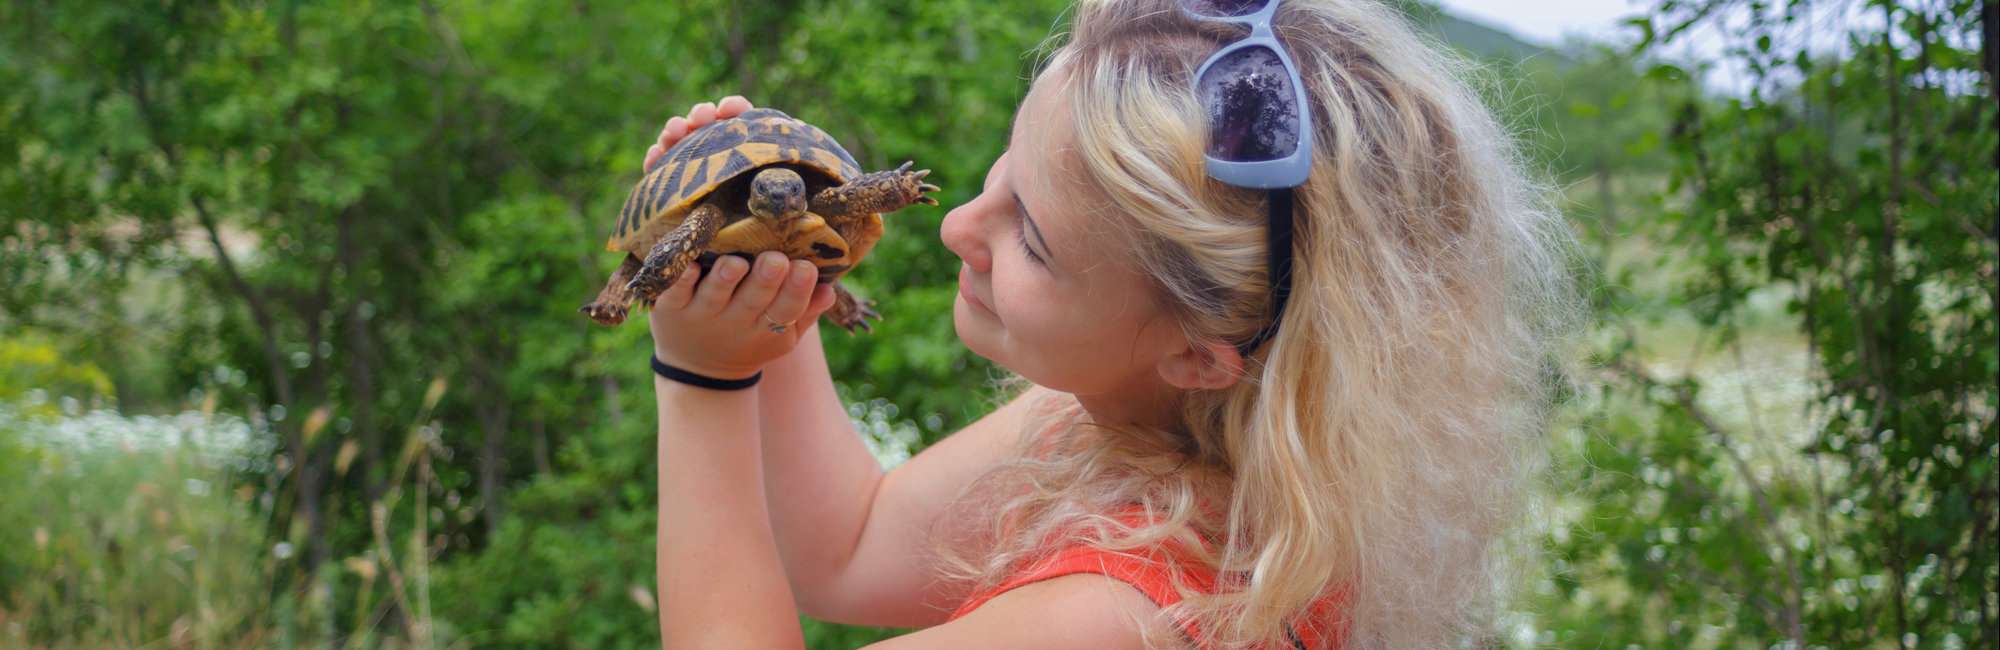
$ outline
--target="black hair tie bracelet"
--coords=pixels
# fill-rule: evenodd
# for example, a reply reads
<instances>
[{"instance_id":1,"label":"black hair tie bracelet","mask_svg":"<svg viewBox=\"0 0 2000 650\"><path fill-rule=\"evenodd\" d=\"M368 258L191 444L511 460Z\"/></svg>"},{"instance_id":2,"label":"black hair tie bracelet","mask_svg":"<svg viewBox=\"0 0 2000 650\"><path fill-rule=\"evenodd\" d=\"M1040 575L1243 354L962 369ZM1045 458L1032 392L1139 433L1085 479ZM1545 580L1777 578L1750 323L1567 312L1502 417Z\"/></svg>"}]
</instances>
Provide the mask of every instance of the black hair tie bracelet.
<instances>
[{"instance_id":1,"label":"black hair tie bracelet","mask_svg":"<svg viewBox=\"0 0 2000 650\"><path fill-rule=\"evenodd\" d=\"M745 389L755 385L761 378L761 371L746 378L732 380L715 378L695 373L666 364L655 356L651 360L652 369L660 376L673 381L707 389L730 391Z\"/></svg>"}]
</instances>

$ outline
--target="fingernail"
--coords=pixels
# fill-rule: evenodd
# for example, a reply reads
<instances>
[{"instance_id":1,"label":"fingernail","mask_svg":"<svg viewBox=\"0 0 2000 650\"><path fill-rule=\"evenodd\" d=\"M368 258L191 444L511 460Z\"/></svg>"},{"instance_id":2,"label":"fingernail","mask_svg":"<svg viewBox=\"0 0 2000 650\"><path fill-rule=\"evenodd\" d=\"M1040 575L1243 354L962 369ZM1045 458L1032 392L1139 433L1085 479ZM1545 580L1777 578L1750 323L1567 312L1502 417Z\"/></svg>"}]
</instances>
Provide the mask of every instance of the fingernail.
<instances>
[{"instance_id":1,"label":"fingernail","mask_svg":"<svg viewBox=\"0 0 2000 650\"><path fill-rule=\"evenodd\" d=\"M809 262L800 260L793 262L792 267L791 281L794 286L802 287L810 285L815 280L817 268Z\"/></svg>"},{"instance_id":2,"label":"fingernail","mask_svg":"<svg viewBox=\"0 0 2000 650\"><path fill-rule=\"evenodd\" d=\"M778 279L785 270L785 266L780 259L774 259L782 256L767 253L759 257L758 263L760 276L767 280Z\"/></svg>"},{"instance_id":3,"label":"fingernail","mask_svg":"<svg viewBox=\"0 0 2000 650\"><path fill-rule=\"evenodd\" d=\"M720 266L718 273L722 278L732 280L741 277L745 270L746 263L733 257L726 257L718 263Z\"/></svg>"}]
</instances>

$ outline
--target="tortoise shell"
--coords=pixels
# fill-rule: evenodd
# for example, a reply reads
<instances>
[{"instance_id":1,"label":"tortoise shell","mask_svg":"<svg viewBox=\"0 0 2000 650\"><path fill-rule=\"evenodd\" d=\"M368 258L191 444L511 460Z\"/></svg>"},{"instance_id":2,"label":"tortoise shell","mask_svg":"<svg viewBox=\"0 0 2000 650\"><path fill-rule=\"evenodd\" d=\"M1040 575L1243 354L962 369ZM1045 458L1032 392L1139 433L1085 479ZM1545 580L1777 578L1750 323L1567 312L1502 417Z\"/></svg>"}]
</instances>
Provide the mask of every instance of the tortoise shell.
<instances>
[{"instance_id":1,"label":"tortoise shell","mask_svg":"<svg viewBox=\"0 0 2000 650\"><path fill-rule=\"evenodd\" d=\"M657 240L678 225L703 198L746 173L769 165L783 164L805 173L811 192L827 185L842 185L862 175L858 163L842 146L820 129L774 109L754 108L736 117L703 127L676 145L651 166L626 202L605 248L642 254Z\"/></svg>"}]
</instances>

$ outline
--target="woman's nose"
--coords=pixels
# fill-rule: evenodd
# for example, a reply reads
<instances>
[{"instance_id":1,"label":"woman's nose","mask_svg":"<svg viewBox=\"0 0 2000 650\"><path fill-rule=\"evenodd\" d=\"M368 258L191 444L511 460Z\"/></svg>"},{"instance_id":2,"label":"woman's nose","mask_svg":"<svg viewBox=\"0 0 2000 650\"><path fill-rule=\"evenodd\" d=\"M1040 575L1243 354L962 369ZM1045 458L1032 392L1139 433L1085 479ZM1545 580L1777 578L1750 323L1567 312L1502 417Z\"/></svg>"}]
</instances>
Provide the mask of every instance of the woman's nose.
<instances>
[{"instance_id":1,"label":"woman's nose","mask_svg":"<svg viewBox=\"0 0 2000 650\"><path fill-rule=\"evenodd\" d=\"M942 242L977 273L990 273L991 261L990 249L986 244L979 214L985 207L982 195L948 212L941 226L940 237Z\"/></svg>"}]
</instances>

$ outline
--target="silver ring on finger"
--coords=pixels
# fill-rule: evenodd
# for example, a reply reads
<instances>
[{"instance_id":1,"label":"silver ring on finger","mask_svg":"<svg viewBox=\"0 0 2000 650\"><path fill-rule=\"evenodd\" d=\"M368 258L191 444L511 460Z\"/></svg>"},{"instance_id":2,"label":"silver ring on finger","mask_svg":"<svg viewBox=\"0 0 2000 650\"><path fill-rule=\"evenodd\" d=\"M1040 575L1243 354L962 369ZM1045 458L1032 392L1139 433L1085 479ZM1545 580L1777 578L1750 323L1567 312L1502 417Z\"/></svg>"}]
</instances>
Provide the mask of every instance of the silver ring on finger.
<instances>
[{"instance_id":1,"label":"silver ring on finger","mask_svg":"<svg viewBox=\"0 0 2000 650\"><path fill-rule=\"evenodd\" d=\"M795 321L782 323L777 322L773 320L766 314L761 316L762 320L766 323L769 331L773 333L783 333L787 331L789 327L795 323Z\"/></svg>"}]
</instances>

